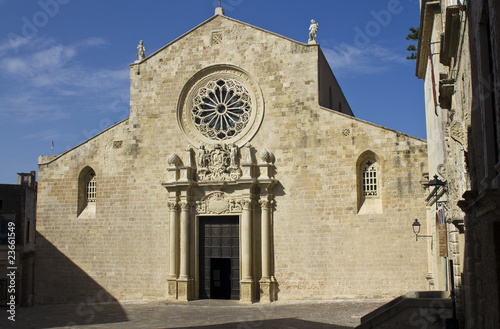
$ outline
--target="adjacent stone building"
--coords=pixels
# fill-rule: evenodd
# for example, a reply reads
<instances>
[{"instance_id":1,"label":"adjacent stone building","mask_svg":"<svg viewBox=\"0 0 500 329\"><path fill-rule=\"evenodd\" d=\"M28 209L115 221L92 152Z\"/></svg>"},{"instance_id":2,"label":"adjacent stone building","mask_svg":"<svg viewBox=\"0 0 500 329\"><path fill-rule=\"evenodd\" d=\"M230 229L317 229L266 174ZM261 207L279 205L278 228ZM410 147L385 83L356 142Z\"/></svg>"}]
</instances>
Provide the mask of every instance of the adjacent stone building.
<instances>
[{"instance_id":1,"label":"adjacent stone building","mask_svg":"<svg viewBox=\"0 0 500 329\"><path fill-rule=\"evenodd\" d=\"M420 32L416 71L417 78L424 79L425 93L428 158L430 180L436 182L435 177L443 182L442 186L429 186L426 202L429 207L427 231L435 242L429 245L430 264L428 277L430 290L450 290L451 281L449 275L451 271L449 260L453 261L454 278L458 300L462 299L461 279L463 260L464 236L459 234L464 230L464 214L457 204L463 194L469 187L469 175L467 171L466 155L468 151L467 138L467 128L470 124L471 86L469 45L469 34L466 25L466 14L456 1L422 1Z\"/></svg>"},{"instance_id":2,"label":"adjacent stone building","mask_svg":"<svg viewBox=\"0 0 500 329\"><path fill-rule=\"evenodd\" d=\"M467 328L491 328L500 327L500 3L496 1L476 0L467 2L469 30L470 35L471 81L472 87L470 125L468 129L468 171L470 175L470 189L463 195L464 201L459 204L466 214L464 282L465 296L465 321Z\"/></svg>"},{"instance_id":3,"label":"adjacent stone building","mask_svg":"<svg viewBox=\"0 0 500 329\"><path fill-rule=\"evenodd\" d=\"M427 246L415 242L411 225L416 217L426 226L425 188L421 183L427 171L427 150L425 141L355 118L314 36L305 44L224 16L221 7L214 16L149 56L144 56L139 46L139 60L130 66L130 117L70 150L58 155L39 157L39 177L36 302L40 304L74 302L88 299L107 300L229 298L251 301L377 297L398 296L410 290L426 290Z\"/></svg>"},{"instance_id":4,"label":"adjacent stone building","mask_svg":"<svg viewBox=\"0 0 500 329\"><path fill-rule=\"evenodd\" d=\"M34 286L35 237L37 191L36 172L18 174L18 184L0 184L0 305L4 306L14 298L15 305L32 306L33 302Z\"/></svg>"},{"instance_id":5,"label":"adjacent stone building","mask_svg":"<svg viewBox=\"0 0 500 329\"><path fill-rule=\"evenodd\" d=\"M446 244L442 254L438 248L432 249L431 289L452 289L449 273L453 269L455 287L457 294L457 316L464 328L500 328L500 194L499 190L500 156L500 38L500 5L498 1L478 0L461 1L448 0L444 1L421 1L421 25L417 64L417 76L425 80L426 108L430 175L436 174L444 182L443 186L430 189L427 201L431 207L428 218L429 230L435 239ZM439 230L439 217L444 224L444 240ZM453 267L448 263L448 259L453 259ZM441 216L435 215L438 208ZM440 205L434 207L436 199Z\"/></svg>"}]
</instances>

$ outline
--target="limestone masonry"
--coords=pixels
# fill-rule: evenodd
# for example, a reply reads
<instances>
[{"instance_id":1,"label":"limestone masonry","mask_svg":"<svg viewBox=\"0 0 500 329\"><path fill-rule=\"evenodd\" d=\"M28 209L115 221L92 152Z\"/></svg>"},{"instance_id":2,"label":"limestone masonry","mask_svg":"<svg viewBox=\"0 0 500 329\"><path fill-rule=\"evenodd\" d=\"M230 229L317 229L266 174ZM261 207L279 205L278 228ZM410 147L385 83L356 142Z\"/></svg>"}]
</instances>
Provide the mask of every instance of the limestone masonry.
<instances>
[{"instance_id":1,"label":"limestone masonry","mask_svg":"<svg viewBox=\"0 0 500 329\"><path fill-rule=\"evenodd\" d=\"M229 18L219 13L156 52L130 65L130 117L70 150L56 156L39 157L37 248L35 302L41 304L85 301L174 299L229 298L252 301L378 297L400 296L410 290L426 290L427 248L426 243L415 243L411 225L415 217L426 227L425 189L421 183L427 171L427 150L425 141L355 118L318 44L304 44Z\"/></svg>"}]
</instances>

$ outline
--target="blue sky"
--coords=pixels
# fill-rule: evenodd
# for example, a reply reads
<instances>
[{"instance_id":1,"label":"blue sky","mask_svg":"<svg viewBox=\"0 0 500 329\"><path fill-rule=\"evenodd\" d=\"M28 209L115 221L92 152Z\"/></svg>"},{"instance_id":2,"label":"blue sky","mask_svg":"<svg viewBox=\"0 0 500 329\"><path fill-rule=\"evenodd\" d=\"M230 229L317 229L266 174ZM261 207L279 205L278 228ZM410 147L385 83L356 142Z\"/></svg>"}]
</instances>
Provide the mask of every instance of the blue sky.
<instances>
[{"instance_id":1,"label":"blue sky","mask_svg":"<svg viewBox=\"0 0 500 329\"><path fill-rule=\"evenodd\" d=\"M17 183L17 173L37 170L37 156L59 154L129 116L129 64L136 60L138 40L144 40L147 56L212 16L219 0L147 0L143 1L113 0L98 1L92 0L0 0L0 183ZM347 98L356 117L421 138L425 138L425 127L423 82L415 77L415 61L406 60L408 42L405 38L409 27L419 25L419 0L300 0L223 0L222 4L228 16L298 41L307 42L310 20L315 19L319 23L318 40Z\"/></svg>"}]
</instances>

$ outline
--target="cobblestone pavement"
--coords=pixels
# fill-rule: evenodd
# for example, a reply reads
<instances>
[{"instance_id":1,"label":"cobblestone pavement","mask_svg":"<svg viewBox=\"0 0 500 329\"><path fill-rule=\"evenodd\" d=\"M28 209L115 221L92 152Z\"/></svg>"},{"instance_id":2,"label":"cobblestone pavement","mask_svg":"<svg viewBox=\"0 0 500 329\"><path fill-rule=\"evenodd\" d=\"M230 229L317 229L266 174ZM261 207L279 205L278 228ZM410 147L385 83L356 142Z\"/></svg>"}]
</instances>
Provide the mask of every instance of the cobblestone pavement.
<instances>
[{"instance_id":1,"label":"cobblestone pavement","mask_svg":"<svg viewBox=\"0 0 500 329\"><path fill-rule=\"evenodd\" d=\"M7 319L8 314L5 308L1 308L0 328L118 328L122 329L131 328L150 328L161 329L165 328L203 329L228 328L245 329L259 328L324 329L344 329L353 328L360 323L360 317L389 301L387 300L349 300L294 302L284 302L280 301L270 304L242 304L238 301L208 300L199 300L186 303L158 302L135 302L100 304L83 303L68 305L46 306L38 306L30 308L17 308L16 313L16 319L15 323Z\"/></svg>"}]
</instances>

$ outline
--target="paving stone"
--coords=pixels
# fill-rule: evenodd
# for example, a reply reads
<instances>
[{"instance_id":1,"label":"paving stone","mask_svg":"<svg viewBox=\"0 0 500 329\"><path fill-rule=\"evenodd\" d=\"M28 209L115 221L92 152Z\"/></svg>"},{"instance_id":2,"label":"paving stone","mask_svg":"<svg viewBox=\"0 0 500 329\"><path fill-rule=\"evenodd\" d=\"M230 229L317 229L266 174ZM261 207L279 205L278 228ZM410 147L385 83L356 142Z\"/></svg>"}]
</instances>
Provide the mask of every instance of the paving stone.
<instances>
[{"instance_id":1,"label":"paving stone","mask_svg":"<svg viewBox=\"0 0 500 329\"><path fill-rule=\"evenodd\" d=\"M353 328L360 323L361 317L387 302L387 300L352 300L275 302L270 304L244 304L238 301L220 300L199 300L186 303L176 302L147 302L125 303L55 305L47 306L37 306L30 308L21 308L17 310L16 323L0 319L0 328L40 329L45 328L104 328L135 329L142 328L146 329L181 328L189 329L200 328L220 328L224 329L235 328L241 329L254 328L287 328L344 329Z\"/></svg>"}]
</instances>

